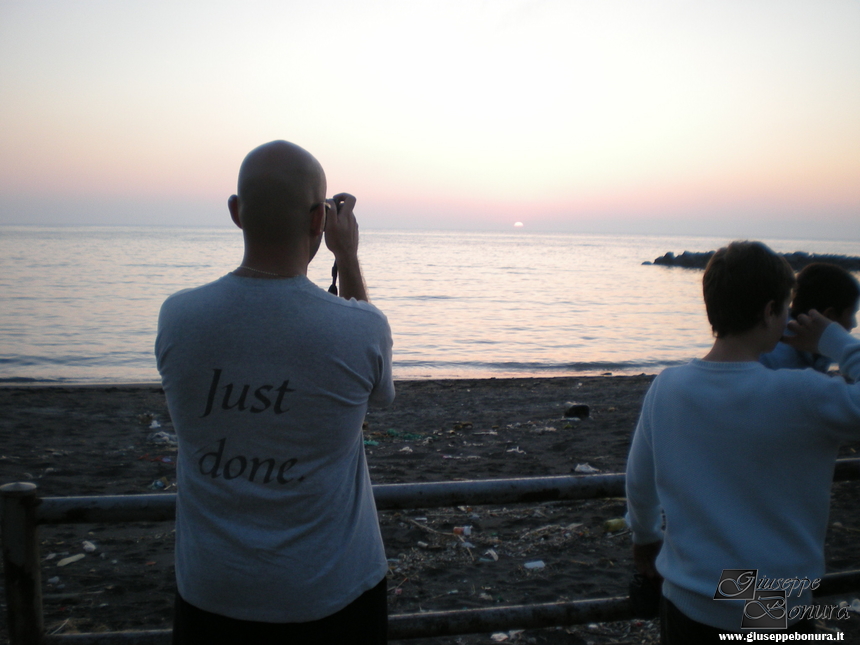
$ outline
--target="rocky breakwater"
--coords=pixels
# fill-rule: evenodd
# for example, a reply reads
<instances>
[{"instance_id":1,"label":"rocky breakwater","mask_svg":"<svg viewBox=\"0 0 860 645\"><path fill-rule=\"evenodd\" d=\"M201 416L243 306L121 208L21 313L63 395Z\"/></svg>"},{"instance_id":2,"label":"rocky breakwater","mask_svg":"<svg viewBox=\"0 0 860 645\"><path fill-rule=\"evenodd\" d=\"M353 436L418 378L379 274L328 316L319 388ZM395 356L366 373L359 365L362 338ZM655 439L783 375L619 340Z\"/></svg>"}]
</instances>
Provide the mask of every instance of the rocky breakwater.
<instances>
[{"instance_id":1,"label":"rocky breakwater","mask_svg":"<svg viewBox=\"0 0 860 645\"><path fill-rule=\"evenodd\" d=\"M787 260L794 271L799 271L809 264L816 262L823 262L833 264L853 272L860 272L860 257L840 255L807 253L798 251L796 252L779 254ZM645 261L643 265L658 265L697 269L704 269L715 251L703 252L695 252L685 251L677 256L672 252L668 252L663 256L656 258L653 262Z\"/></svg>"}]
</instances>

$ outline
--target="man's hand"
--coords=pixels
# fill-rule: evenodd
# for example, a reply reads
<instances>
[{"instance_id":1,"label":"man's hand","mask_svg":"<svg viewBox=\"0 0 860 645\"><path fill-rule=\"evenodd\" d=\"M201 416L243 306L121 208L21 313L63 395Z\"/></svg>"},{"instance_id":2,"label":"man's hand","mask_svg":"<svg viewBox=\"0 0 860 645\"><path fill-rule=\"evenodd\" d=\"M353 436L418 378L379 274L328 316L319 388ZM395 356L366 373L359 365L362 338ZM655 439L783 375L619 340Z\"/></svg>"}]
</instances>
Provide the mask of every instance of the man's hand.
<instances>
[{"instance_id":1,"label":"man's hand","mask_svg":"<svg viewBox=\"0 0 860 645\"><path fill-rule=\"evenodd\" d=\"M358 224L353 212L356 201L355 197L346 193L339 193L330 200L326 200L327 218L325 228L325 240L327 248L332 252L335 257L339 274L340 283L339 294L346 299L354 298L358 300L369 301L359 265L357 252L359 240Z\"/></svg>"},{"instance_id":2,"label":"man's hand","mask_svg":"<svg viewBox=\"0 0 860 645\"><path fill-rule=\"evenodd\" d=\"M633 559L635 570L656 584L662 583L662 579L655 566L655 560L661 549L662 545L662 541L658 541L650 544L633 544Z\"/></svg>"},{"instance_id":3,"label":"man's hand","mask_svg":"<svg viewBox=\"0 0 860 645\"><path fill-rule=\"evenodd\" d=\"M350 258L357 256L359 237L358 224L353 212L356 201L355 197L346 193L336 194L333 199L326 200L327 216L325 227L325 242L328 249L332 252L339 263L348 263Z\"/></svg>"},{"instance_id":4,"label":"man's hand","mask_svg":"<svg viewBox=\"0 0 860 645\"><path fill-rule=\"evenodd\" d=\"M801 351L805 351L814 354L818 353L818 344L823 333L827 326L833 322L821 314L816 310L812 309L806 314L800 314L797 319L789 322L788 327L794 336L783 336L781 340L792 347Z\"/></svg>"}]
</instances>

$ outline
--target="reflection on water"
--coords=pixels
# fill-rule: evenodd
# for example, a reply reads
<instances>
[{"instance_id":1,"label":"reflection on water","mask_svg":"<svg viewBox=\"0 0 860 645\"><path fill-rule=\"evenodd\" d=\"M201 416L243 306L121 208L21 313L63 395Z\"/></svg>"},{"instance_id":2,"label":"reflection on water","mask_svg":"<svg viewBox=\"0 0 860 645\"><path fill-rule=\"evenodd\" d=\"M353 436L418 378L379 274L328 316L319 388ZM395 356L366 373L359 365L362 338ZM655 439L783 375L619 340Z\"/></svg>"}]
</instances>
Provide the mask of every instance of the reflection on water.
<instances>
[{"instance_id":1,"label":"reflection on water","mask_svg":"<svg viewBox=\"0 0 860 645\"><path fill-rule=\"evenodd\" d=\"M712 238L506 233L363 231L360 254L372 301L387 314L394 334L396 378L535 376L594 373L652 373L705 352L712 340L701 300L701 272L641 264L667 252L712 250L729 240ZM0 325L0 379L24 378L130 382L158 380L152 352L159 306L170 293L215 279L236 267L242 256L241 234L238 229L76 228L0 227L0 291L4 305ZM860 243L764 240L776 250L860 255ZM330 281L330 258L323 249L311 267L310 278L325 289Z\"/></svg>"}]
</instances>

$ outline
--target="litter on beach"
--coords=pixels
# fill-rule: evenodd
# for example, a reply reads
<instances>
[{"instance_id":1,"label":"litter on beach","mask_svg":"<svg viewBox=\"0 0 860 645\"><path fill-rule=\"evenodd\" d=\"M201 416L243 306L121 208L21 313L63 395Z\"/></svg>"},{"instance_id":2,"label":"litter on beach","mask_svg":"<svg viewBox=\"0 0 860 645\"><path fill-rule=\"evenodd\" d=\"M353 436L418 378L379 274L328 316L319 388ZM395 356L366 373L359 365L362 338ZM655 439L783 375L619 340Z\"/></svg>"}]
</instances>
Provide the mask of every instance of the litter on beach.
<instances>
[{"instance_id":1,"label":"litter on beach","mask_svg":"<svg viewBox=\"0 0 860 645\"><path fill-rule=\"evenodd\" d=\"M86 557L84 553L80 553L75 555L64 558L57 562L57 567L64 567L68 565L78 561Z\"/></svg>"},{"instance_id":2,"label":"litter on beach","mask_svg":"<svg viewBox=\"0 0 860 645\"><path fill-rule=\"evenodd\" d=\"M605 521L603 527L605 532L615 532L623 530L627 528L627 524L625 518L616 518Z\"/></svg>"},{"instance_id":3,"label":"litter on beach","mask_svg":"<svg viewBox=\"0 0 860 645\"><path fill-rule=\"evenodd\" d=\"M176 435L164 431L160 431L148 435L147 440L150 444L165 445L177 445L178 441ZM150 426L150 428L156 428L161 426L159 425ZM153 425L158 422L153 421Z\"/></svg>"}]
</instances>

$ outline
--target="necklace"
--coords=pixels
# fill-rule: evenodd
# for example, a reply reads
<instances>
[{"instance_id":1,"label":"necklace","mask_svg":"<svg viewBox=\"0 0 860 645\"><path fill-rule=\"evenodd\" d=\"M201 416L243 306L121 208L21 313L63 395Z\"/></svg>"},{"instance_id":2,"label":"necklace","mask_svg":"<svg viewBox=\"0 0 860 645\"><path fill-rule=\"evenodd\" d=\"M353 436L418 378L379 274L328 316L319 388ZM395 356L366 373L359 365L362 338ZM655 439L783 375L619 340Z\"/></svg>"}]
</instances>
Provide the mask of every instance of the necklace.
<instances>
[{"instance_id":1,"label":"necklace","mask_svg":"<svg viewBox=\"0 0 860 645\"><path fill-rule=\"evenodd\" d=\"M244 269L261 274L281 278L288 278L297 277L294 275L288 275L270 272L257 269L244 265L240 265L239 268Z\"/></svg>"}]
</instances>

